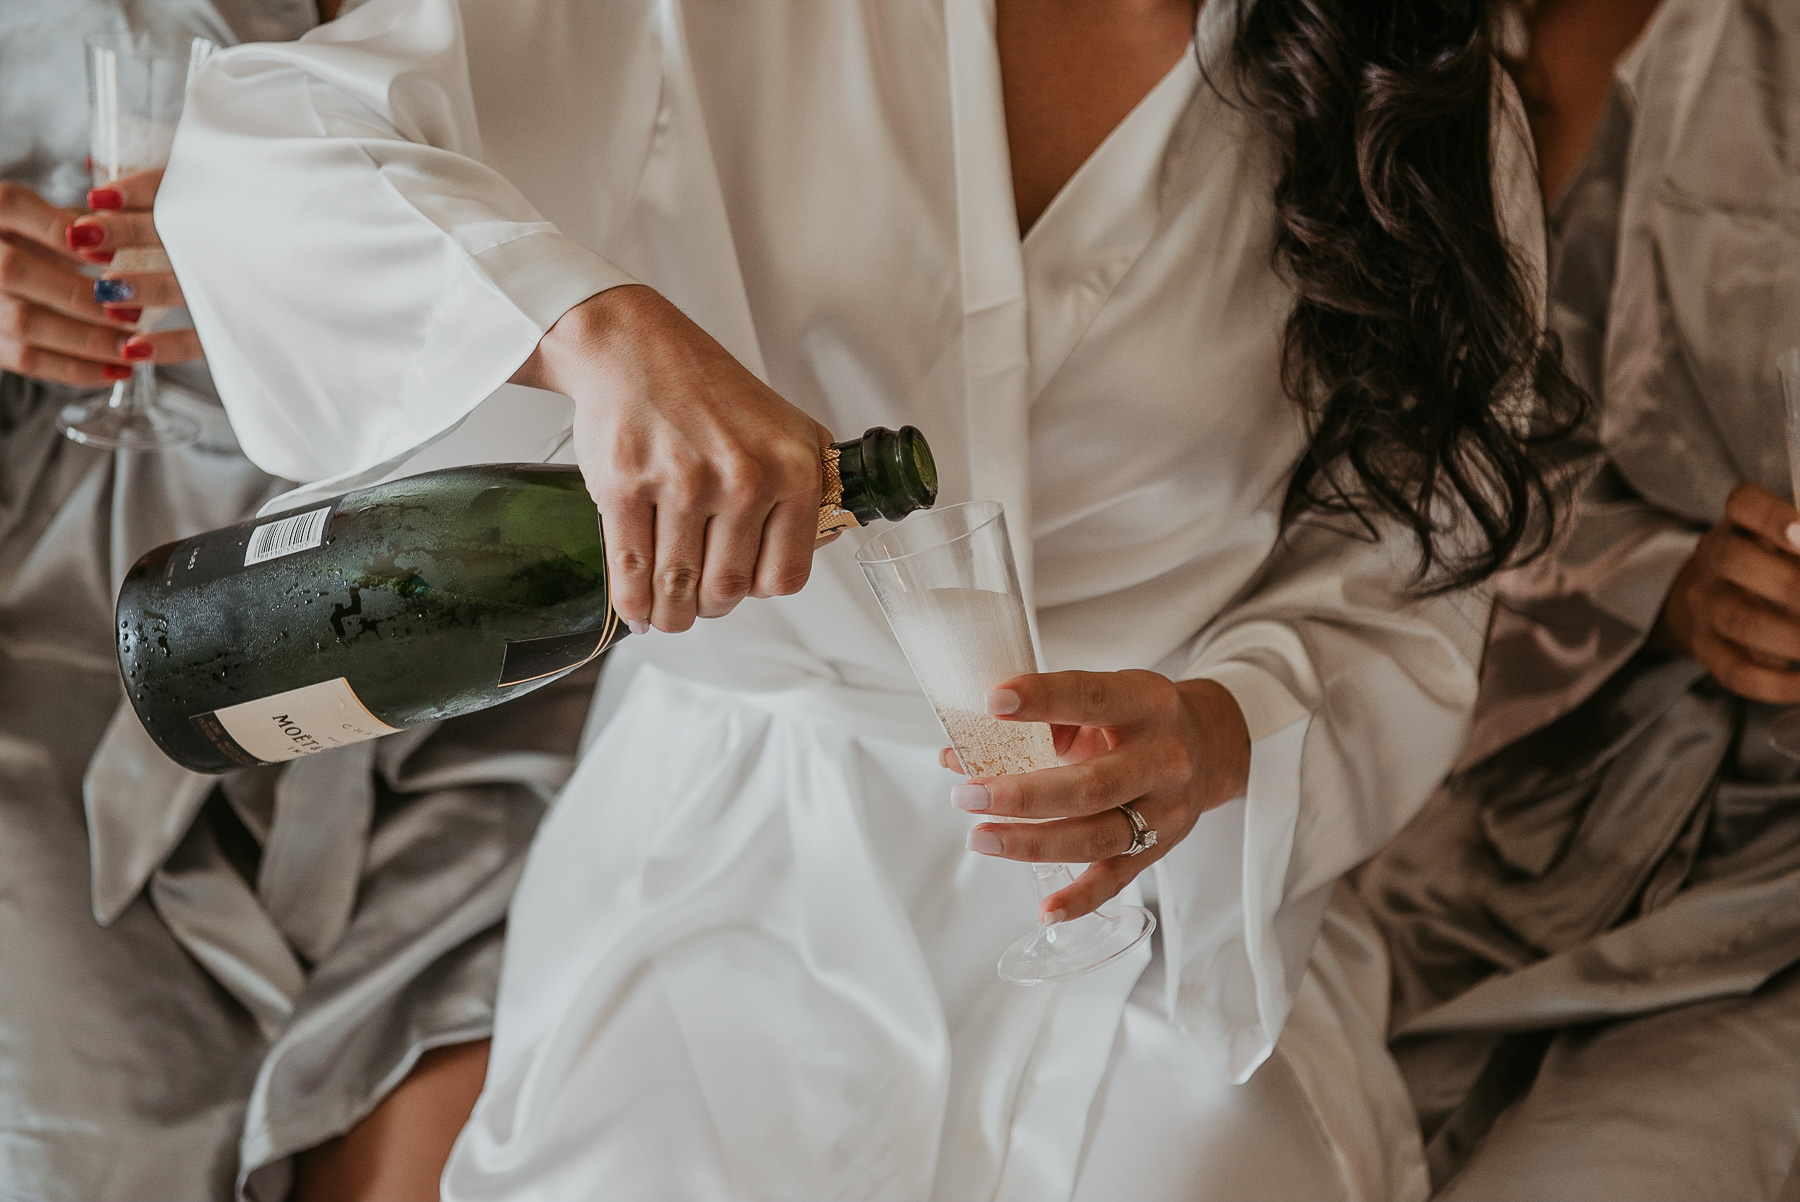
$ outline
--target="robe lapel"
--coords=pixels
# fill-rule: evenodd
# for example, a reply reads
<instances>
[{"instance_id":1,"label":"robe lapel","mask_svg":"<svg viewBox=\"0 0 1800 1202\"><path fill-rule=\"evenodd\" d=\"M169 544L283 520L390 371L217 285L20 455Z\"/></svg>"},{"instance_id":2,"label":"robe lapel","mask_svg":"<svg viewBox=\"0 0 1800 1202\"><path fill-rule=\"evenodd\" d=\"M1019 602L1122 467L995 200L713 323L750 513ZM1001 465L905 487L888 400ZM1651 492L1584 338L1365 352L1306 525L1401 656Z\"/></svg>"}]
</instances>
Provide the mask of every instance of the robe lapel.
<instances>
[{"instance_id":1,"label":"robe lapel","mask_svg":"<svg viewBox=\"0 0 1800 1202\"><path fill-rule=\"evenodd\" d=\"M973 498L998 500L1004 505L1015 558L1035 637L1028 411L1029 358L1023 264L1012 189L992 0L945 0L964 348L964 399L967 417L968 474Z\"/></svg>"},{"instance_id":2,"label":"robe lapel","mask_svg":"<svg viewBox=\"0 0 1800 1202\"><path fill-rule=\"evenodd\" d=\"M1166 198L1167 166L1194 132L1195 90L1202 82L1193 54L1186 54L1101 144L1060 191L1023 241L1023 273L1028 306L1029 374L1027 396L1034 401L1050 382L1125 274L1144 252L1162 221Z\"/></svg>"}]
</instances>

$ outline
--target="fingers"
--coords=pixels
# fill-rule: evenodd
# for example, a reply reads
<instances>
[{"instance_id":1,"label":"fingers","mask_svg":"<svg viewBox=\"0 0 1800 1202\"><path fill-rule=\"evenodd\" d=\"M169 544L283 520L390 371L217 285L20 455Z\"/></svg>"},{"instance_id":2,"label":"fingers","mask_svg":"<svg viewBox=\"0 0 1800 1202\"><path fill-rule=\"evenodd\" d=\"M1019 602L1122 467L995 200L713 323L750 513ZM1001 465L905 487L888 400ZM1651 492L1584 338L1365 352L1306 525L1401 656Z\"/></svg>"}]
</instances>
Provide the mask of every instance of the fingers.
<instances>
[{"instance_id":1,"label":"fingers","mask_svg":"<svg viewBox=\"0 0 1800 1202\"><path fill-rule=\"evenodd\" d=\"M1797 546L1788 536L1788 529L1800 520L1800 513L1757 485L1742 485L1733 491L1727 502L1725 518L1740 528L1755 534L1774 546L1793 553Z\"/></svg>"},{"instance_id":2,"label":"fingers","mask_svg":"<svg viewBox=\"0 0 1800 1202\"><path fill-rule=\"evenodd\" d=\"M150 210L164 174L162 167L125 174L88 192L89 208L96 211L115 210Z\"/></svg>"},{"instance_id":3,"label":"fingers","mask_svg":"<svg viewBox=\"0 0 1800 1202\"><path fill-rule=\"evenodd\" d=\"M131 337L131 331L77 320L45 307L14 297L0 296L0 339L16 347L27 347L102 364L109 363L121 365L149 355L142 352L132 355L126 353L125 344Z\"/></svg>"},{"instance_id":4,"label":"fingers","mask_svg":"<svg viewBox=\"0 0 1800 1202\"><path fill-rule=\"evenodd\" d=\"M996 857L1034 863L1092 863L1123 855L1133 846L1133 829L1128 817L1115 806L1097 814L1040 823L984 823L972 828L968 840L969 850ZM1152 804L1141 800L1137 807L1149 823Z\"/></svg>"},{"instance_id":5,"label":"fingers","mask_svg":"<svg viewBox=\"0 0 1800 1202\"><path fill-rule=\"evenodd\" d=\"M602 530L606 553L610 601L617 615L639 634L646 630L652 613L651 575L655 567L653 522L655 511L642 505L627 503L612 493L595 497L602 516Z\"/></svg>"},{"instance_id":6,"label":"fingers","mask_svg":"<svg viewBox=\"0 0 1800 1202\"><path fill-rule=\"evenodd\" d=\"M62 257L68 255L67 232L70 225L81 214L50 204L29 188L11 182L0 182L0 231L25 239Z\"/></svg>"},{"instance_id":7,"label":"fingers","mask_svg":"<svg viewBox=\"0 0 1800 1202\"><path fill-rule=\"evenodd\" d=\"M705 618L721 617L731 612L753 587L757 560L767 511L752 507L712 517L706 527L703 569L698 602L698 616Z\"/></svg>"},{"instance_id":8,"label":"fingers","mask_svg":"<svg viewBox=\"0 0 1800 1202\"><path fill-rule=\"evenodd\" d=\"M1191 773L1157 743L1103 754L1080 763L957 785L952 791L952 802L957 808L979 814L1032 819L1062 818L1101 813L1141 797L1156 789L1181 785Z\"/></svg>"},{"instance_id":9,"label":"fingers","mask_svg":"<svg viewBox=\"0 0 1800 1202\"><path fill-rule=\"evenodd\" d=\"M202 358L204 354L197 331L192 326L144 334L136 334L123 345L125 357L134 362L149 362L159 364L170 364Z\"/></svg>"},{"instance_id":10,"label":"fingers","mask_svg":"<svg viewBox=\"0 0 1800 1202\"><path fill-rule=\"evenodd\" d=\"M1696 632L1693 645L1693 654L1723 686L1738 695L1754 700L1783 705L1800 703L1800 672L1776 669L1755 661L1741 649L1709 630Z\"/></svg>"},{"instance_id":11,"label":"fingers","mask_svg":"<svg viewBox=\"0 0 1800 1202\"><path fill-rule=\"evenodd\" d=\"M679 498L659 503L655 512L655 564L651 584L651 624L665 633L680 633L690 628L697 617L699 589L704 561L706 516L696 510L692 498Z\"/></svg>"},{"instance_id":12,"label":"fingers","mask_svg":"<svg viewBox=\"0 0 1800 1202\"><path fill-rule=\"evenodd\" d=\"M1063 672L1027 675L1008 681L989 694L989 712L997 717L1062 725L1123 728L1168 718L1181 707L1180 697L1171 680L1153 672L1135 670L1116 672Z\"/></svg>"},{"instance_id":13,"label":"fingers","mask_svg":"<svg viewBox=\"0 0 1800 1202\"><path fill-rule=\"evenodd\" d=\"M69 265L16 238L0 237L0 294L45 306L71 317L97 324L106 324L110 318L96 301L93 294L93 282Z\"/></svg>"},{"instance_id":14,"label":"fingers","mask_svg":"<svg viewBox=\"0 0 1800 1202\"><path fill-rule=\"evenodd\" d=\"M65 241L68 249L91 255L132 247L161 246L149 210L99 211L79 217L67 226Z\"/></svg>"},{"instance_id":15,"label":"fingers","mask_svg":"<svg viewBox=\"0 0 1800 1202\"><path fill-rule=\"evenodd\" d=\"M1718 577L1777 609L1800 617L1800 558L1774 550L1734 530L1720 537L1715 533L1708 548Z\"/></svg>"},{"instance_id":16,"label":"fingers","mask_svg":"<svg viewBox=\"0 0 1800 1202\"><path fill-rule=\"evenodd\" d=\"M129 273L110 273L93 283L95 299L105 306L158 307L170 308L182 306L185 302L173 272Z\"/></svg>"},{"instance_id":17,"label":"fingers","mask_svg":"<svg viewBox=\"0 0 1800 1202\"><path fill-rule=\"evenodd\" d=\"M95 388L131 377L131 367L115 364L104 364L34 347L0 337L0 368L28 377L84 388Z\"/></svg>"},{"instance_id":18,"label":"fingers","mask_svg":"<svg viewBox=\"0 0 1800 1202\"><path fill-rule=\"evenodd\" d=\"M1113 899L1153 861L1155 851L1134 857L1117 857L1090 864L1069 886L1044 898L1040 904L1040 922L1047 924L1076 919L1092 912Z\"/></svg>"}]
</instances>

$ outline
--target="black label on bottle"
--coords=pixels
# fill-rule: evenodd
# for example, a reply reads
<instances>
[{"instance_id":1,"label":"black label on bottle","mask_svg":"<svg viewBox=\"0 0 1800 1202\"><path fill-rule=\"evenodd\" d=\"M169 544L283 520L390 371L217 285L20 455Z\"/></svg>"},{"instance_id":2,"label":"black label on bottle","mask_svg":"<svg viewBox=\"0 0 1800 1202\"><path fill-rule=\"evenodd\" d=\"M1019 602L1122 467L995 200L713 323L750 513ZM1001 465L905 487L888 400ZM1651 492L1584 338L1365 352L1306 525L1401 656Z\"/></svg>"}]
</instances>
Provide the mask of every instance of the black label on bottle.
<instances>
[{"instance_id":1,"label":"black label on bottle","mask_svg":"<svg viewBox=\"0 0 1800 1202\"><path fill-rule=\"evenodd\" d=\"M192 716L190 720L195 729L223 756L232 763L245 767L254 767L265 763L243 749L231 736L212 712Z\"/></svg>"},{"instance_id":2,"label":"black label on bottle","mask_svg":"<svg viewBox=\"0 0 1800 1202\"><path fill-rule=\"evenodd\" d=\"M503 688L545 678L576 668L594 658L602 648L606 633L605 628L525 640L507 640L499 684Z\"/></svg>"},{"instance_id":3,"label":"black label on bottle","mask_svg":"<svg viewBox=\"0 0 1800 1202\"><path fill-rule=\"evenodd\" d=\"M199 534L179 544L169 558L162 584L167 589L181 589L209 583L253 565L321 545L331 516L341 497L302 509Z\"/></svg>"}]
</instances>

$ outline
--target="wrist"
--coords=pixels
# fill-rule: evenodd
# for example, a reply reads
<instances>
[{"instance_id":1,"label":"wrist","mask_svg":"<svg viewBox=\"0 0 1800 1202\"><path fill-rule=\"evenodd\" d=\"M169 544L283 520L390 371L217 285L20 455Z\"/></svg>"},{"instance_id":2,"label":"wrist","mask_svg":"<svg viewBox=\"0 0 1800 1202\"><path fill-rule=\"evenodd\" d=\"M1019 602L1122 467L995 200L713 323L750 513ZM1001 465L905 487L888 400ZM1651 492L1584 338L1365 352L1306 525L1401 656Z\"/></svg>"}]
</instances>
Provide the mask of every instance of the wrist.
<instances>
[{"instance_id":1,"label":"wrist","mask_svg":"<svg viewBox=\"0 0 1800 1202\"><path fill-rule=\"evenodd\" d=\"M630 330L640 307L658 296L653 289L641 284L622 284L597 293L569 309L544 333L532 354L511 377L512 383L573 395L581 378L590 374L608 346Z\"/></svg>"},{"instance_id":2,"label":"wrist","mask_svg":"<svg viewBox=\"0 0 1800 1202\"><path fill-rule=\"evenodd\" d=\"M1251 741L1245 716L1234 695L1217 681L1202 678L1175 682L1177 690L1201 743L1202 755L1201 769L1208 808L1243 795L1247 790L1251 756Z\"/></svg>"}]
</instances>

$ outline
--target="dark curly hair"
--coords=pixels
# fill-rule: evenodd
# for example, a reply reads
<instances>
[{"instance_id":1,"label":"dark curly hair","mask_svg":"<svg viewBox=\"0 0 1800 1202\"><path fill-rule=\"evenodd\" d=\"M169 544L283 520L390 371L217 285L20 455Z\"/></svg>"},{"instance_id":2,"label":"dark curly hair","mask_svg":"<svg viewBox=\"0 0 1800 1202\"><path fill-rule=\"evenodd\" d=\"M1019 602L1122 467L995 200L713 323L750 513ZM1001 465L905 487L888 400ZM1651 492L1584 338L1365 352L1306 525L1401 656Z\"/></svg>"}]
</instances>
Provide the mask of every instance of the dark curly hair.
<instances>
[{"instance_id":1,"label":"dark curly hair","mask_svg":"<svg viewBox=\"0 0 1800 1202\"><path fill-rule=\"evenodd\" d=\"M1287 488L1284 527L1308 512L1353 515L1374 535L1378 515L1396 520L1416 536L1420 552L1416 585L1426 594L1468 585L1547 549L1560 500L1547 472L1545 454L1586 419L1590 402L1564 371L1558 342L1542 326L1530 291L1542 286L1514 256L1498 220L1493 175L1496 5L1478 0L1210 0L1237 4L1231 86L1220 91L1261 119L1277 157L1275 265L1296 293L1283 345L1285 387L1305 411L1310 441ZM1466 513L1479 537L1452 539L1449 530Z\"/></svg>"}]
</instances>

